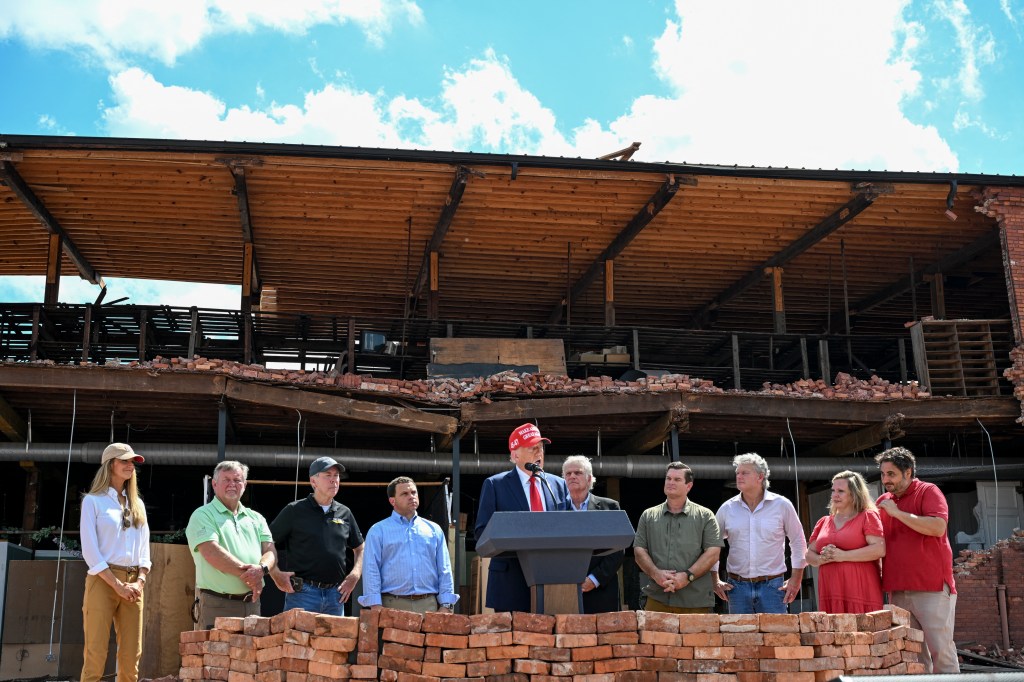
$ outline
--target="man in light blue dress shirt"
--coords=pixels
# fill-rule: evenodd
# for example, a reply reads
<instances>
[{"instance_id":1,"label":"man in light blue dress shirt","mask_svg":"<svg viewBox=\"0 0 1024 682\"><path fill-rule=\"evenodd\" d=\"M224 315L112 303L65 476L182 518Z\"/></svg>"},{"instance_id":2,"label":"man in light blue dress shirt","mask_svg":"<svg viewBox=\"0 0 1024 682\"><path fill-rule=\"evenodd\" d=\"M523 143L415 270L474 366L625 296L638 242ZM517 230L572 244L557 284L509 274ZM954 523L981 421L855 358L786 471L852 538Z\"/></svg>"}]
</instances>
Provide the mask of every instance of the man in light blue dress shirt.
<instances>
[{"instance_id":1,"label":"man in light blue dress shirt","mask_svg":"<svg viewBox=\"0 0 1024 682\"><path fill-rule=\"evenodd\" d=\"M389 484L387 494L394 511L390 517L374 524L366 535L363 572L363 594L358 600L361 606L373 610L382 606L421 613L440 610L452 612L459 597L454 591L453 577L446 536L439 525L418 515L419 497L415 482L409 477L398 477Z\"/></svg>"}]
</instances>

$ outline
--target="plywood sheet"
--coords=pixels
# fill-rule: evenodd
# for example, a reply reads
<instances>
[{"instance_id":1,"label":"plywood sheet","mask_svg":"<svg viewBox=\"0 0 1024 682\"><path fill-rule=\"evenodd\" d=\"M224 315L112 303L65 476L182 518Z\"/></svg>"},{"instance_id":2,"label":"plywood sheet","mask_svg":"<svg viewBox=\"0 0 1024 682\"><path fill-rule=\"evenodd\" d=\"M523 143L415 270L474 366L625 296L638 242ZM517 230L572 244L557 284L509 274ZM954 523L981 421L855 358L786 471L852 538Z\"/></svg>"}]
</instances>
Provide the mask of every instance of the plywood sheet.
<instances>
[{"instance_id":1,"label":"plywood sheet","mask_svg":"<svg viewBox=\"0 0 1024 682\"><path fill-rule=\"evenodd\" d=\"M143 651L140 663L140 678L155 678L170 675L176 675L180 667L180 656L178 646L180 632L193 629L190 610L194 598L195 582L195 570L188 546L154 543L151 546L151 560L153 564L147 583L145 598L143 641Z\"/></svg>"},{"instance_id":2,"label":"plywood sheet","mask_svg":"<svg viewBox=\"0 0 1024 682\"><path fill-rule=\"evenodd\" d=\"M565 352L562 340L556 339L486 338L432 338L430 342L431 362L439 364L479 363L489 363L515 365L537 365L541 373L562 375L566 374Z\"/></svg>"}]
</instances>

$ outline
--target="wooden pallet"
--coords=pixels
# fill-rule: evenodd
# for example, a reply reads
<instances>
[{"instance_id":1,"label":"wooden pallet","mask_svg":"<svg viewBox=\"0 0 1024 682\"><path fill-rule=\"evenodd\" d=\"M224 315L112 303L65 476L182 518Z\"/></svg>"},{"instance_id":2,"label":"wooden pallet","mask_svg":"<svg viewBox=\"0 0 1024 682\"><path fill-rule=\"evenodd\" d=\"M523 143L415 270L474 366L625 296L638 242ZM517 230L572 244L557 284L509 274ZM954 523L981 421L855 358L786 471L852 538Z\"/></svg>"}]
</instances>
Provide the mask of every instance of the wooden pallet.
<instances>
[{"instance_id":1,"label":"wooden pallet","mask_svg":"<svg viewBox=\"0 0 1024 682\"><path fill-rule=\"evenodd\" d=\"M910 328L915 363L919 379L935 396L951 395L967 397L996 396L1000 394L1001 367L1008 364L1007 351L1004 347L1010 324L1004 320L928 320L916 323Z\"/></svg>"}]
</instances>

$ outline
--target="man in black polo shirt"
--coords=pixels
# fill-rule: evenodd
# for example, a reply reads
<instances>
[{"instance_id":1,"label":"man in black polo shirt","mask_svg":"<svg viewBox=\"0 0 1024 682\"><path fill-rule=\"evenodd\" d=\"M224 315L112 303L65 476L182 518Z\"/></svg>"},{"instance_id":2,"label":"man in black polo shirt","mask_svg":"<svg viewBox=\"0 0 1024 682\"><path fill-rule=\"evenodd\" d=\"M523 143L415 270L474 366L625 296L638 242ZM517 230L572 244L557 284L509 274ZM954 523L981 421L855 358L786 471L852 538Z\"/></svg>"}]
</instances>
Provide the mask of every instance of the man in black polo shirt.
<instances>
[{"instance_id":1,"label":"man in black polo shirt","mask_svg":"<svg viewBox=\"0 0 1024 682\"><path fill-rule=\"evenodd\" d=\"M344 615L344 606L362 575L364 539L350 509L334 500L339 490L342 466L330 457L321 457L310 463L309 474L313 491L307 498L288 504L270 525L270 530L287 571L275 569L270 573L275 583L285 594L284 610L296 608L332 615ZM349 547L354 552L354 564L351 571L346 574L346 551Z\"/></svg>"}]
</instances>

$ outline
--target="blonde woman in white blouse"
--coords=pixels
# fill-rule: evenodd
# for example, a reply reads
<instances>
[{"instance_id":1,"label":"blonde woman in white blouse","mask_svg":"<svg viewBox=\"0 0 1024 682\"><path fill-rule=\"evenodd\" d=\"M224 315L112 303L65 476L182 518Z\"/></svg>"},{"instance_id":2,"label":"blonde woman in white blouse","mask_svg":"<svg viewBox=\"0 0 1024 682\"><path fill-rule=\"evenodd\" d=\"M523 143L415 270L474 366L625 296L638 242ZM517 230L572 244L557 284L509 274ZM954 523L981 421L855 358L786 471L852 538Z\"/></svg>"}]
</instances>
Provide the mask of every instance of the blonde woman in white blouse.
<instances>
[{"instance_id":1,"label":"blonde woman in white blouse","mask_svg":"<svg viewBox=\"0 0 1024 682\"><path fill-rule=\"evenodd\" d=\"M83 607L84 637L84 662L80 678L82 682L97 682L104 675L111 624L115 627L117 647L117 682L137 682L142 643L143 593L150 568L149 531L145 507L139 496L135 465L144 461L128 444L114 443L103 450L100 468L82 501L80 530L83 557L88 566Z\"/></svg>"}]
</instances>

